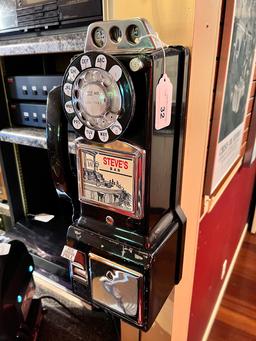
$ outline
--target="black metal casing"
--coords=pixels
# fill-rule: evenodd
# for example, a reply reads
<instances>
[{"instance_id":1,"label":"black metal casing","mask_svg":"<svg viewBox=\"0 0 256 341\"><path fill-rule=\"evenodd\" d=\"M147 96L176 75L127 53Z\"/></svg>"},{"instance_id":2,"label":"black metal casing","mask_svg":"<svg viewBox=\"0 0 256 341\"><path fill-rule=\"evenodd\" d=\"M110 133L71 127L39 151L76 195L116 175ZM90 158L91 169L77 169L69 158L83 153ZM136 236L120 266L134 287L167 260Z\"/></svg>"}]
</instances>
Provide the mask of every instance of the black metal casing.
<instances>
[{"instance_id":1,"label":"black metal casing","mask_svg":"<svg viewBox=\"0 0 256 341\"><path fill-rule=\"evenodd\" d=\"M78 251L71 265L71 272L74 292L96 306L107 310L126 321L144 330L148 330L157 316L174 285L178 283L181 277L186 219L180 207L181 173L182 169L183 149L189 59L188 50L178 46L165 48L166 72L173 86L172 113L171 122L169 126L161 130L155 130L155 108L156 88L163 73L163 65L164 61L162 49L140 53L115 54L114 56L124 67L128 71L133 83L136 100L135 111L130 123L122 135L118 140L138 147L145 151L145 161L144 194L143 200L144 214L140 219L110 211L106 208L81 203L80 217L69 227L67 235L67 245ZM100 299L95 299L95 289L94 285L95 273L103 271L111 272L115 265L117 270L128 274L130 270L136 280L138 291L138 301L136 313L126 314L126 308L121 304L119 308L112 308ZM60 151L50 131L59 131L58 126L48 111L48 149L60 153L65 153L64 149ZM52 159L52 168L59 168L59 176L55 181L61 189L61 181L65 178L64 171L67 164L60 167L56 163L60 156L56 155ZM136 72L129 71L130 60L137 57L143 61L144 68ZM87 274L82 281L72 271L73 264L80 266ZM60 89L55 89L55 95L50 93L49 104L52 97L57 96ZM91 144L84 139L79 141L80 144ZM112 225L106 220L109 215L112 219ZM103 266L101 260L108 260ZM108 147L107 142L103 147Z\"/></svg>"}]
</instances>

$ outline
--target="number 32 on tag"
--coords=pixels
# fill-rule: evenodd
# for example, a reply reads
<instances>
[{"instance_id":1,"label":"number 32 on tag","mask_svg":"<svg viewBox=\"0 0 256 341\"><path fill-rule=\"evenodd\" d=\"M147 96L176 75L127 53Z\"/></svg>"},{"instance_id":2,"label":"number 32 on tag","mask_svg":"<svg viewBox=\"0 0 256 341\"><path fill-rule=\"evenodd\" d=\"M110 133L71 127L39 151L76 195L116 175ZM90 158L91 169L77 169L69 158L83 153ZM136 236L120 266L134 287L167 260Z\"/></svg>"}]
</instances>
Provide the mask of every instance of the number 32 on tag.
<instances>
[{"instance_id":1,"label":"number 32 on tag","mask_svg":"<svg viewBox=\"0 0 256 341\"><path fill-rule=\"evenodd\" d=\"M171 82L166 73L164 73L159 82L156 88L156 104L155 125L155 129L158 130L162 129L170 125L171 121L172 98L173 86Z\"/></svg>"}]
</instances>

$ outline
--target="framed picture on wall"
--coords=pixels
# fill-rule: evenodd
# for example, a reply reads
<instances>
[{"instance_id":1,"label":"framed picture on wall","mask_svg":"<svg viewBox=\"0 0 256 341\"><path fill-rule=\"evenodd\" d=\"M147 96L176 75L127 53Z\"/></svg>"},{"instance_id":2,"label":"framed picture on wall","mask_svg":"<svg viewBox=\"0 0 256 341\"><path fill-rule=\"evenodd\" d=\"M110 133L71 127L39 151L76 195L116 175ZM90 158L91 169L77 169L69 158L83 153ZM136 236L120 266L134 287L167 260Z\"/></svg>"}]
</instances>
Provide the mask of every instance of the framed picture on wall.
<instances>
[{"instance_id":1,"label":"framed picture on wall","mask_svg":"<svg viewBox=\"0 0 256 341\"><path fill-rule=\"evenodd\" d=\"M252 80L256 43L256 0L226 0L226 6L223 36L217 82L216 94L215 98L212 123L207 165L205 189L205 194L210 195L214 192L241 156L240 153L244 129L244 123L249 95L249 87Z\"/></svg>"}]
</instances>

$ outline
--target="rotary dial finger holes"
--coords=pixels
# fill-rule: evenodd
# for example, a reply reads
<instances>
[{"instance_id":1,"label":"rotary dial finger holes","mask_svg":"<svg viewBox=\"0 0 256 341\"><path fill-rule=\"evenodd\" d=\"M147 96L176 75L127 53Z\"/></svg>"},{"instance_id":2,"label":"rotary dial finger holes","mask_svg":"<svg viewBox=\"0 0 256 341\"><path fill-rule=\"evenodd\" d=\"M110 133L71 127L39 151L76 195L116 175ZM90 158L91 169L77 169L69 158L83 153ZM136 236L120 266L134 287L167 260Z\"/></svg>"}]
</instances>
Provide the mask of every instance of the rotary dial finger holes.
<instances>
[{"instance_id":1,"label":"rotary dial finger holes","mask_svg":"<svg viewBox=\"0 0 256 341\"><path fill-rule=\"evenodd\" d=\"M117 120L121 107L121 96L120 91L112 75L104 70L96 68L91 68L81 72L74 82L72 90L72 101L74 105L74 109L77 115L83 123L91 127L96 130L101 130L109 127Z\"/></svg>"},{"instance_id":2,"label":"rotary dial finger holes","mask_svg":"<svg viewBox=\"0 0 256 341\"><path fill-rule=\"evenodd\" d=\"M132 81L124 66L113 56L108 55L102 52L89 51L76 57L71 63L65 73L62 86L62 99L64 111L69 121L77 132L91 142L103 143L107 143L120 137L128 126L133 116L135 105L135 95Z\"/></svg>"}]
</instances>

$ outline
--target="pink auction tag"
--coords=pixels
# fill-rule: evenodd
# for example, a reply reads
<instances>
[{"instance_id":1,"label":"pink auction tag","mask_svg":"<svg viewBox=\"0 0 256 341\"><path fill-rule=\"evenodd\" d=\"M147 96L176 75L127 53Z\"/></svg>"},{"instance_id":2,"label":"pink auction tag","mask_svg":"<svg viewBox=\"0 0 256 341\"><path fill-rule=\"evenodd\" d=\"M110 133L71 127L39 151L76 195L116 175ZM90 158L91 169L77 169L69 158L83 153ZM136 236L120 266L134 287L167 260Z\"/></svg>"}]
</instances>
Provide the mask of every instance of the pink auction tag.
<instances>
[{"instance_id":1,"label":"pink auction tag","mask_svg":"<svg viewBox=\"0 0 256 341\"><path fill-rule=\"evenodd\" d=\"M159 82L156 88L156 103L155 124L155 130L159 130L170 125L171 121L172 97L173 87L173 86L171 82L166 73L164 73Z\"/></svg>"}]
</instances>

